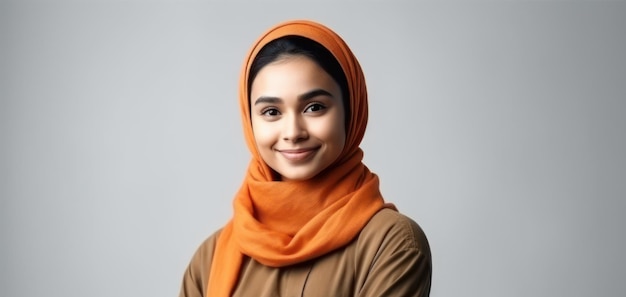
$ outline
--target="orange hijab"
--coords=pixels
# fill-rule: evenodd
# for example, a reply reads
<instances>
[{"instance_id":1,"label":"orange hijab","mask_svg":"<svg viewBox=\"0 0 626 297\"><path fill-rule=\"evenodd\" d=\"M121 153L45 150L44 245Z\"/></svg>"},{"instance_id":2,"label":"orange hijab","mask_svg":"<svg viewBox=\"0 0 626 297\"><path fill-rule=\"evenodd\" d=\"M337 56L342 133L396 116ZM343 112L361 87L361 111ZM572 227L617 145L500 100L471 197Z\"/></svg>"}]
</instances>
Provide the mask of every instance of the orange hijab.
<instances>
[{"instance_id":1,"label":"orange hijab","mask_svg":"<svg viewBox=\"0 0 626 297\"><path fill-rule=\"evenodd\" d=\"M378 177L362 163L363 154L359 146L365 131L368 114L366 86L364 76L357 60L343 40L335 33L323 25L314 22L298 20L282 23L270 29L255 43L244 62L240 80L240 103L244 134L252 156L244 182L234 199L234 216L222 230L216 244L206 296L215 297L230 296L236 287L243 257L248 256L265 265L273 267L282 267L306 261L326 254L347 244L355 238L373 215L386 206L380 193ZM298 35L314 40L328 49L338 61L347 77L350 99L350 120L347 127L345 148L336 161L314 178L304 181L272 181L272 171L262 159L255 144L250 116L248 77L252 62L262 47L273 40L288 35Z\"/></svg>"}]
</instances>

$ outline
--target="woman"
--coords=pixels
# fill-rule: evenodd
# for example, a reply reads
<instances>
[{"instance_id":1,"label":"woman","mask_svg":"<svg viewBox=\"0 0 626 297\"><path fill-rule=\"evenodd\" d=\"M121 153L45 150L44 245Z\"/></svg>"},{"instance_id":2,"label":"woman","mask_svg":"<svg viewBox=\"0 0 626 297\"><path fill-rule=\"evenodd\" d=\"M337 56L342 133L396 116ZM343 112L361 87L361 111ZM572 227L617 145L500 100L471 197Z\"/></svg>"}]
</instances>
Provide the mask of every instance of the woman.
<instances>
[{"instance_id":1,"label":"woman","mask_svg":"<svg viewBox=\"0 0 626 297\"><path fill-rule=\"evenodd\" d=\"M431 281L431 255L426 236L415 222L397 212L392 204L385 204L379 189L378 177L361 162L363 154L359 146L365 131L368 109L364 77L358 62L348 47L338 35L322 25L308 21L292 21L277 25L262 36L252 48L243 66L240 88L240 103L245 137L252 156L246 177L234 200L234 214L232 220L205 241L194 255L184 276L180 296L414 296L429 296Z\"/></svg>"}]
</instances>

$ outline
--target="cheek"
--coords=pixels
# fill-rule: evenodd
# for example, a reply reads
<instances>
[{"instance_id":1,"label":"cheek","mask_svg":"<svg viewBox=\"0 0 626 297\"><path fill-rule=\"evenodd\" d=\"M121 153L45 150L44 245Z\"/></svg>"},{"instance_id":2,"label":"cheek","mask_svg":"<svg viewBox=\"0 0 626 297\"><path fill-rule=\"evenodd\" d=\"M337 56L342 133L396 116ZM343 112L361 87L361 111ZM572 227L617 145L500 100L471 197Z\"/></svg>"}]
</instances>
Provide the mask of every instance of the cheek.
<instances>
[{"instance_id":1,"label":"cheek","mask_svg":"<svg viewBox=\"0 0 626 297\"><path fill-rule=\"evenodd\" d=\"M343 119L340 117L334 117L332 120L320 122L312 126L317 127L315 134L320 138L323 138L328 145L332 146L333 150L337 150L341 151L345 144L345 129L343 125Z\"/></svg>"},{"instance_id":2,"label":"cheek","mask_svg":"<svg viewBox=\"0 0 626 297\"><path fill-rule=\"evenodd\" d=\"M252 121L253 127L253 133L258 150L260 151L267 147L273 144L275 139L274 134L275 134L270 124L263 121L255 121L253 117Z\"/></svg>"},{"instance_id":3,"label":"cheek","mask_svg":"<svg viewBox=\"0 0 626 297\"><path fill-rule=\"evenodd\" d=\"M337 153L340 153L343 149L345 145L346 136L345 134L345 130L342 125L342 127L334 130L335 148L336 146Z\"/></svg>"}]
</instances>

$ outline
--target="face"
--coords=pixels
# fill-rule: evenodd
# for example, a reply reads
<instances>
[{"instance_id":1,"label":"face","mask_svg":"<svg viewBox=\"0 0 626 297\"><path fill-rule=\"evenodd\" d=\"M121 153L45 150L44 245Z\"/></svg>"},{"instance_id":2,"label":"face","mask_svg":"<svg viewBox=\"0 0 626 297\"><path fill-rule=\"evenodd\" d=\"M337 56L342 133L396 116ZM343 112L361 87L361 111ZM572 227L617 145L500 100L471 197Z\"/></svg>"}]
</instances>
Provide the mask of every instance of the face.
<instances>
[{"instance_id":1,"label":"face","mask_svg":"<svg viewBox=\"0 0 626 297\"><path fill-rule=\"evenodd\" d=\"M330 75L308 57L300 56L289 56L280 58L260 69L252 84L250 96L252 126L257 148L264 161L285 180L306 180L314 177L337 159L345 146L344 107L342 101L340 88Z\"/></svg>"}]
</instances>

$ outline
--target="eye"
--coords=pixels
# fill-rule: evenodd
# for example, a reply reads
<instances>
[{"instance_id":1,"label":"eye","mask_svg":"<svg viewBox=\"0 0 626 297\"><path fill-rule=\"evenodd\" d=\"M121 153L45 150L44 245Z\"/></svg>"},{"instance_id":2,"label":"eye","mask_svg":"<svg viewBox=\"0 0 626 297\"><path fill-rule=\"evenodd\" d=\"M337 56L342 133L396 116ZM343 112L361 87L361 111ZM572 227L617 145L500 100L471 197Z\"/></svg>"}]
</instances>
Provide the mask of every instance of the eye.
<instances>
[{"instance_id":1,"label":"eye","mask_svg":"<svg viewBox=\"0 0 626 297\"><path fill-rule=\"evenodd\" d=\"M327 108L323 105L318 103L314 103L310 105L305 109L305 112L319 112Z\"/></svg>"},{"instance_id":2,"label":"eye","mask_svg":"<svg viewBox=\"0 0 626 297\"><path fill-rule=\"evenodd\" d=\"M266 108L261 111L261 115L270 117L275 116L281 115L277 108Z\"/></svg>"}]
</instances>

